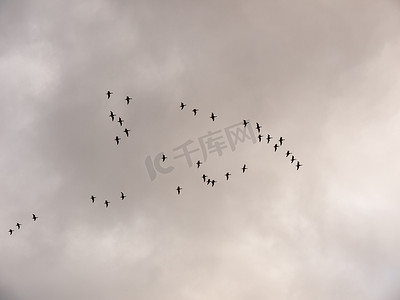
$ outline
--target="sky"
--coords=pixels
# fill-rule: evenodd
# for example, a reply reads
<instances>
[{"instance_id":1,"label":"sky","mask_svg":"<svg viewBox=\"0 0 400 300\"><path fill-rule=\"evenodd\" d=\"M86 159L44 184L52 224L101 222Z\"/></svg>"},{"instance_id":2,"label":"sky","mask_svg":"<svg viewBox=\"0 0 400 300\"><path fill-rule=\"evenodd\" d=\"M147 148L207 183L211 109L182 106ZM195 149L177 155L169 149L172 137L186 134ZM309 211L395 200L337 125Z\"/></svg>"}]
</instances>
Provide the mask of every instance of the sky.
<instances>
[{"instance_id":1,"label":"sky","mask_svg":"<svg viewBox=\"0 0 400 300\"><path fill-rule=\"evenodd\" d=\"M387 0L221 1L121 1L0 0L0 9L0 247L0 299L14 300L71 299L175 299L198 299L395 300L400 298L400 197L399 179L400 77L400 2ZM199 168L189 165L182 153L185 144L191 152L190 159L204 162ZM288 149L302 165L298 171L284 154ZM262 143L254 140L256 121L261 125ZM124 120L123 127L108 117L111 110ZM216 180L214 188L202 181L202 173ZM275 153L273 146L280 136L286 138ZM243 139L228 140L232 133L243 134ZM158 160L161 152L169 158L163 163ZM244 119L250 122L246 130L240 124ZM265 139L268 133L274 138L269 145ZM211 111L218 115L214 123L210 118ZM128 138L122 131L125 127L131 130ZM124 100L128 94L132 99L128 106ZM197 117L190 111L195 108L200 109ZM228 181L223 177L227 171L232 174ZM118 146L114 140L117 135L122 138ZM105 93L109 90L113 92L109 100ZM95 203L91 203L90 195L96 195ZM178 185L183 188L179 196L176 190ZM241 169L244 163L248 168L244 174ZM119 199L121 191L128 197ZM187 105L182 111L180 101Z\"/></svg>"}]
</instances>

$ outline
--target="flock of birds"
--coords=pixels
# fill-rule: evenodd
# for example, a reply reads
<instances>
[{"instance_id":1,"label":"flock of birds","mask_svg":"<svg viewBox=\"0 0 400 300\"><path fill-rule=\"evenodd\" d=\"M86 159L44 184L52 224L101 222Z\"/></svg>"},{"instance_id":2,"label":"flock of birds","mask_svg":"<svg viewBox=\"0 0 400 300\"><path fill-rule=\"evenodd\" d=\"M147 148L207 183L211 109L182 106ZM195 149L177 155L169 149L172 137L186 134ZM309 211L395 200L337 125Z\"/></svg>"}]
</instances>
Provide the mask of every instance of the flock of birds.
<instances>
[{"instance_id":1,"label":"flock of birds","mask_svg":"<svg viewBox=\"0 0 400 300\"><path fill-rule=\"evenodd\" d=\"M291 155L290 161L292 164L297 160L296 169L298 170L302 165L294 156L290 150L287 150L285 154L287 158ZM214 179L209 178L209 176L203 173L202 178L204 183L213 187L217 181ZM263 135L261 134L261 130L262 126L258 123L256 123L256 127L258 134L257 138L259 142L262 142ZM278 139L279 145L276 142L273 147L275 152L277 152L278 148L282 146L285 140L282 136ZM266 139L267 144L269 144L273 138L270 134L267 134ZM214 122L217 117L214 112L211 112L210 118ZM199 108L193 108L192 111L195 117L199 112ZM247 165L245 163L241 169L243 174L248 169ZM179 106L182 111L187 106L185 103L181 102ZM179 196L184 187L178 186L176 189ZM229 172L224 173L227 181L232 174ZM249 120L243 120L243 126L245 127L249 124ZM161 158L163 163L167 158L164 153ZM199 169L202 163L199 159L196 164Z\"/></svg>"},{"instance_id":2,"label":"flock of birds","mask_svg":"<svg viewBox=\"0 0 400 300\"><path fill-rule=\"evenodd\" d=\"M201 177L204 183L213 187L218 182L214 179L209 178L209 176L204 173ZM287 158L291 155L290 161L292 164L297 160L296 169L298 170L302 165L289 150L287 150L285 154ZM257 138L260 143L264 137L261 133L262 126L258 123L256 123L256 127L258 134ZM284 137L278 138L279 146L276 142L273 147L275 152L283 145ZM111 121L115 121L117 116L113 111L110 111L110 115ZM265 138L268 145L273 138L270 134L268 134ZM213 122L217 119L217 115L212 111L210 117ZM199 108L193 108L192 111L194 116L197 116L199 112ZM130 137L129 136L130 129L125 128L122 132L126 134L126 137ZM176 189L179 196L183 189L179 184ZM229 171L225 173L226 180L230 180L229 179L232 175ZM124 120L120 117L118 117L118 122L122 128ZM119 145L121 138L117 135L114 140L115 140L117 145ZM249 168L244 164L241 169L243 174ZM126 96L125 100L128 106L132 98L127 96ZM106 199L104 203L105 207L108 208L111 202ZM182 111L187 105L181 102L179 106ZM114 92L108 91L106 93L108 100ZM196 163L198 169L204 163L199 160ZM249 120L243 120L243 126L245 127L249 124ZM124 200L127 196L122 192L121 193L120 200ZM16 224L17 230L20 230L22 225L21 223L17 222ZM161 158L162 162L166 161L167 157L164 153ZM91 198L92 203L95 203L96 196L91 195L90 200ZM31 215L34 222L39 218L34 214ZM15 230L15 229L10 228L8 232L11 236Z\"/></svg>"},{"instance_id":3,"label":"flock of birds","mask_svg":"<svg viewBox=\"0 0 400 300\"><path fill-rule=\"evenodd\" d=\"M22 224L18 222L17 222L15 226L17 227L17 230L20 230L22 226ZM9 232L9 235L12 235L15 230L15 229L10 228L8 232ZM39 218L34 214L32 214L32 218L34 222L35 221Z\"/></svg>"}]
</instances>

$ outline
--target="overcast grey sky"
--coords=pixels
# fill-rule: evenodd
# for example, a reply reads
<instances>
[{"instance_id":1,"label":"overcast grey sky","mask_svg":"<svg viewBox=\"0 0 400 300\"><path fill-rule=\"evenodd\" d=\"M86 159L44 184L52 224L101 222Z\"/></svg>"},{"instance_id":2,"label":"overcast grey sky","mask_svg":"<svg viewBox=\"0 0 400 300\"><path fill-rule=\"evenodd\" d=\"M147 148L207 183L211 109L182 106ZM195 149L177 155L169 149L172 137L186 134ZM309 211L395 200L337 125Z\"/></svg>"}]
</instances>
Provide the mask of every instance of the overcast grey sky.
<instances>
[{"instance_id":1,"label":"overcast grey sky","mask_svg":"<svg viewBox=\"0 0 400 300\"><path fill-rule=\"evenodd\" d=\"M10 300L77 299L164 299L200 299L395 300L400 298L400 190L399 186L400 74L400 2L387 0L299 1L52 1L22 1L0 0L0 233L0 299ZM173 149L192 139L190 147L199 148L198 138L218 130L226 145L221 156L210 152L201 168L191 167ZM260 123L262 135L272 134L272 143L239 142L234 152L230 147L224 129L243 120ZM154 158L160 151L168 156L166 164L175 170L151 180L145 164L146 157ZM303 165L298 172L283 153L290 149ZM203 172L218 181L213 188L201 182ZM123 128L108 117L111 110L125 120ZM272 146L280 135L286 139L276 153ZM9 236L8 230L21 222L23 227ZM200 150L193 154L193 160L204 159ZM124 127L133 130L127 139L122 132ZM123 137L119 146L113 140L117 134ZM128 95L134 98L128 106L123 99ZM110 100L105 99L107 89L114 92ZM199 108L199 116L193 117L192 108ZM209 117L212 111L218 116L214 123ZM223 176L228 171L233 175L227 182ZM240 171L245 162L249 168L245 174ZM184 187L180 196L175 190L178 185ZM128 197L124 200L118 199L122 190ZM40 217L35 223L31 218L32 212ZM89 198L92 194L98 197L93 205ZM178 109L181 101L187 104L184 110ZM109 208L104 207L104 199L111 201Z\"/></svg>"}]
</instances>

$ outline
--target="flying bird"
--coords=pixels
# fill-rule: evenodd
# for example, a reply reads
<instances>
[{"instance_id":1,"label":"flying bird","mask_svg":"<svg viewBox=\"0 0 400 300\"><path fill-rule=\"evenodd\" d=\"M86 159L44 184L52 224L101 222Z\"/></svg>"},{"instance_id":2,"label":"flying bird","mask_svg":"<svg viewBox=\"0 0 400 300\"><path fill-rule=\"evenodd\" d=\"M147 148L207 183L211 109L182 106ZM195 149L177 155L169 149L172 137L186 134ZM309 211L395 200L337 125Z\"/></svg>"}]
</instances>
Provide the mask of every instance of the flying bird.
<instances>
[{"instance_id":1,"label":"flying bird","mask_svg":"<svg viewBox=\"0 0 400 300\"><path fill-rule=\"evenodd\" d=\"M225 175L227 180L229 180L229 176L231 175L228 171Z\"/></svg>"},{"instance_id":2,"label":"flying bird","mask_svg":"<svg viewBox=\"0 0 400 300\"><path fill-rule=\"evenodd\" d=\"M292 155L291 159L291 163L292 163L296 160L294 156Z\"/></svg>"},{"instance_id":3,"label":"flying bird","mask_svg":"<svg viewBox=\"0 0 400 300\"><path fill-rule=\"evenodd\" d=\"M22 224L18 222L17 223L16 225L18 229L20 229Z\"/></svg>"},{"instance_id":4,"label":"flying bird","mask_svg":"<svg viewBox=\"0 0 400 300\"><path fill-rule=\"evenodd\" d=\"M132 131L130 130L126 128L125 128L123 132L125 133L128 138L129 136L129 131Z\"/></svg>"},{"instance_id":5,"label":"flying bird","mask_svg":"<svg viewBox=\"0 0 400 300\"><path fill-rule=\"evenodd\" d=\"M183 110L186 105L186 103L185 105L182 101L180 105L181 110Z\"/></svg>"},{"instance_id":6,"label":"flying bird","mask_svg":"<svg viewBox=\"0 0 400 300\"><path fill-rule=\"evenodd\" d=\"M209 178L207 181L207 185L209 185L211 183L211 179Z\"/></svg>"},{"instance_id":7,"label":"flying bird","mask_svg":"<svg viewBox=\"0 0 400 300\"><path fill-rule=\"evenodd\" d=\"M95 201L95 199L96 197L92 195L90 198L92 201L93 204Z\"/></svg>"},{"instance_id":8,"label":"flying bird","mask_svg":"<svg viewBox=\"0 0 400 300\"><path fill-rule=\"evenodd\" d=\"M107 91L107 93L106 93L108 97L109 100L112 93L113 95L113 92Z\"/></svg>"},{"instance_id":9,"label":"flying bird","mask_svg":"<svg viewBox=\"0 0 400 300\"><path fill-rule=\"evenodd\" d=\"M248 121L247 120L243 120L243 124L245 128L246 127L248 123Z\"/></svg>"},{"instance_id":10,"label":"flying bird","mask_svg":"<svg viewBox=\"0 0 400 300\"><path fill-rule=\"evenodd\" d=\"M269 143L272 138L272 135L271 137L269 133L267 136L267 143Z\"/></svg>"},{"instance_id":11,"label":"flying bird","mask_svg":"<svg viewBox=\"0 0 400 300\"><path fill-rule=\"evenodd\" d=\"M197 167L198 169L202 163L199 159L196 163Z\"/></svg>"},{"instance_id":12,"label":"flying bird","mask_svg":"<svg viewBox=\"0 0 400 300\"><path fill-rule=\"evenodd\" d=\"M110 116L113 122L116 115L112 112L114 111L110 111L110 115L109 118Z\"/></svg>"},{"instance_id":13,"label":"flying bird","mask_svg":"<svg viewBox=\"0 0 400 300\"><path fill-rule=\"evenodd\" d=\"M259 142L261 142L261 138L264 137L260 134L259 133L258 138Z\"/></svg>"},{"instance_id":14,"label":"flying bird","mask_svg":"<svg viewBox=\"0 0 400 300\"><path fill-rule=\"evenodd\" d=\"M242 172L244 173L246 169L249 169L245 166L247 165L245 163L244 166L242 168Z\"/></svg>"},{"instance_id":15,"label":"flying bird","mask_svg":"<svg viewBox=\"0 0 400 300\"><path fill-rule=\"evenodd\" d=\"M122 191L121 194L120 198L123 200L127 197L126 196Z\"/></svg>"},{"instance_id":16,"label":"flying bird","mask_svg":"<svg viewBox=\"0 0 400 300\"><path fill-rule=\"evenodd\" d=\"M118 123L119 123L121 127L123 125L121 124L125 121L120 118L122 117L119 117Z\"/></svg>"},{"instance_id":17,"label":"flying bird","mask_svg":"<svg viewBox=\"0 0 400 300\"><path fill-rule=\"evenodd\" d=\"M300 166L302 166L298 160L296 166L297 170L299 170Z\"/></svg>"},{"instance_id":18,"label":"flying bird","mask_svg":"<svg viewBox=\"0 0 400 300\"><path fill-rule=\"evenodd\" d=\"M132 98L128 96L125 98L125 99L127 103L127 105L131 102L129 101L133 99Z\"/></svg>"},{"instance_id":19,"label":"flying bird","mask_svg":"<svg viewBox=\"0 0 400 300\"><path fill-rule=\"evenodd\" d=\"M203 181L206 182L206 179L207 175L203 174L202 177Z\"/></svg>"},{"instance_id":20,"label":"flying bird","mask_svg":"<svg viewBox=\"0 0 400 300\"><path fill-rule=\"evenodd\" d=\"M194 109L191 111L195 114L193 115L196 116L198 111L200 110L198 109L194 108L196 109Z\"/></svg>"},{"instance_id":21,"label":"flying bird","mask_svg":"<svg viewBox=\"0 0 400 300\"><path fill-rule=\"evenodd\" d=\"M120 140L122 139L120 138L117 136L116 136L115 140L118 146Z\"/></svg>"},{"instance_id":22,"label":"flying bird","mask_svg":"<svg viewBox=\"0 0 400 300\"><path fill-rule=\"evenodd\" d=\"M214 184L218 181L214 180L211 180L212 187L214 187Z\"/></svg>"},{"instance_id":23,"label":"flying bird","mask_svg":"<svg viewBox=\"0 0 400 300\"><path fill-rule=\"evenodd\" d=\"M9 233L11 236L14 230L13 229L9 229Z\"/></svg>"},{"instance_id":24,"label":"flying bird","mask_svg":"<svg viewBox=\"0 0 400 300\"><path fill-rule=\"evenodd\" d=\"M286 156L287 157L291 154L293 154L288 150L287 149Z\"/></svg>"},{"instance_id":25,"label":"flying bird","mask_svg":"<svg viewBox=\"0 0 400 300\"><path fill-rule=\"evenodd\" d=\"M164 153L161 158L163 163L164 162L166 162L164 161L168 158L167 157Z\"/></svg>"},{"instance_id":26,"label":"flying bird","mask_svg":"<svg viewBox=\"0 0 400 300\"><path fill-rule=\"evenodd\" d=\"M282 144L285 139L282 137L279 138L280 146L282 146Z\"/></svg>"},{"instance_id":27,"label":"flying bird","mask_svg":"<svg viewBox=\"0 0 400 300\"><path fill-rule=\"evenodd\" d=\"M213 120L211 121L215 121L215 119L217 116L212 112L210 118Z\"/></svg>"},{"instance_id":28,"label":"flying bird","mask_svg":"<svg viewBox=\"0 0 400 300\"><path fill-rule=\"evenodd\" d=\"M35 214L32 214L32 218L35 222L38 218Z\"/></svg>"},{"instance_id":29,"label":"flying bird","mask_svg":"<svg viewBox=\"0 0 400 300\"><path fill-rule=\"evenodd\" d=\"M259 125L259 123L256 123L256 128L258 132L259 134L260 132L260 130L262 126Z\"/></svg>"},{"instance_id":30,"label":"flying bird","mask_svg":"<svg viewBox=\"0 0 400 300\"><path fill-rule=\"evenodd\" d=\"M180 193L183 188L179 186L178 186L176 190L177 190L178 196Z\"/></svg>"},{"instance_id":31,"label":"flying bird","mask_svg":"<svg viewBox=\"0 0 400 300\"><path fill-rule=\"evenodd\" d=\"M106 208L108 208L110 202L107 200L106 199L104 203Z\"/></svg>"},{"instance_id":32,"label":"flying bird","mask_svg":"<svg viewBox=\"0 0 400 300\"><path fill-rule=\"evenodd\" d=\"M274 149L275 153L276 152L278 147L279 147L276 143L274 146L275 151Z\"/></svg>"}]
</instances>

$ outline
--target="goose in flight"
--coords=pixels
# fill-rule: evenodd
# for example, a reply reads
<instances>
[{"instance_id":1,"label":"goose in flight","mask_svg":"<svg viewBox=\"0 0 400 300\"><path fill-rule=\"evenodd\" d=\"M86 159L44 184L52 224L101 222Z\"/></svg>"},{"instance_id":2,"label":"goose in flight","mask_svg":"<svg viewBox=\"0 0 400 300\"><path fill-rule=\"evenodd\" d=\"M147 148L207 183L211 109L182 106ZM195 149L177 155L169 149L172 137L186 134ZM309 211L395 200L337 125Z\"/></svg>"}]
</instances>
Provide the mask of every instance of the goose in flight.
<instances>
[{"instance_id":1,"label":"goose in flight","mask_svg":"<svg viewBox=\"0 0 400 300\"><path fill-rule=\"evenodd\" d=\"M119 117L118 122L120 125L121 126L123 125L121 124L125 121L120 118L122 117Z\"/></svg>"},{"instance_id":2,"label":"goose in flight","mask_svg":"<svg viewBox=\"0 0 400 300\"><path fill-rule=\"evenodd\" d=\"M211 179L209 177L207 180L207 184L208 186L211 182Z\"/></svg>"},{"instance_id":3,"label":"goose in flight","mask_svg":"<svg viewBox=\"0 0 400 300\"><path fill-rule=\"evenodd\" d=\"M218 181L214 180L211 180L212 187L214 187L214 184Z\"/></svg>"},{"instance_id":4,"label":"goose in flight","mask_svg":"<svg viewBox=\"0 0 400 300\"><path fill-rule=\"evenodd\" d=\"M14 230L13 229L9 229L9 233L11 236Z\"/></svg>"},{"instance_id":5,"label":"goose in flight","mask_svg":"<svg viewBox=\"0 0 400 300\"><path fill-rule=\"evenodd\" d=\"M296 166L297 170L299 170L300 166L302 166L298 160Z\"/></svg>"},{"instance_id":6,"label":"goose in flight","mask_svg":"<svg viewBox=\"0 0 400 300\"><path fill-rule=\"evenodd\" d=\"M197 167L198 169L202 163L199 159L196 163Z\"/></svg>"},{"instance_id":7,"label":"goose in flight","mask_svg":"<svg viewBox=\"0 0 400 300\"><path fill-rule=\"evenodd\" d=\"M128 138L129 136L129 131L132 131L130 130L126 128L125 128L123 132L125 133Z\"/></svg>"},{"instance_id":8,"label":"goose in flight","mask_svg":"<svg viewBox=\"0 0 400 300\"><path fill-rule=\"evenodd\" d=\"M291 163L292 163L296 160L294 156L292 155L291 159Z\"/></svg>"},{"instance_id":9,"label":"goose in flight","mask_svg":"<svg viewBox=\"0 0 400 300\"><path fill-rule=\"evenodd\" d=\"M231 175L228 171L225 175L227 180L229 180L229 176L231 176Z\"/></svg>"},{"instance_id":10,"label":"goose in flight","mask_svg":"<svg viewBox=\"0 0 400 300\"><path fill-rule=\"evenodd\" d=\"M212 112L210 118L213 120L211 121L215 121L215 119L217 116Z\"/></svg>"},{"instance_id":11,"label":"goose in flight","mask_svg":"<svg viewBox=\"0 0 400 300\"><path fill-rule=\"evenodd\" d=\"M104 203L106 208L108 208L110 202L107 200L106 199Z\"/></svg>"},{"instance_id":12,"label":"goose in flight","mask_svg":"<svg viewBox=\"0 0 400 300\"><path fill-rule=\"evenodd\" d=\"M125 98L125 99L127 103L127 105L131 102L129 101L133 99L132 98L128 96Z\"/></svg>"},{"instance_id":13,"label":"goose in flight","mask_svg":"<svg viewBox=\"0 0 400 300\"><path fill-rule=\"evenodd\" d=\"M267 143L269 143L271 141L272 137L269 133L267 136Z\"/></svg>"},{"instance_id":14,"label":"goose in flight","mask_svg":"<svg viewBox=\"0 0 400 300\"><path fill-rule=\"evenodd\" d=\"M180 105L181 110L183 110L186 105L186 103L185 105L182 101Z\"/></svg>"},{"instance_id":15,"label":"goose in flight","mask_svg":"<svg viewBox=\"0 0 400 300\"><path fill-rule=\"evenodd\" d=\"M107 93L106 93L108 97L109 100L112 93L113 95L113 92L107 91Z\"/></svg>"},{"instance_id":16,"label":"goose in flight","mask_svg":"<svg viewBox=\"0 0 400 300\"><path fill-rule=\"evenodd\" d=\"M90 198L92 201L93 204L95 201L95 199L96 197L92 195Z\"/></svg>"},{"instance_id":17,"label":"goose in flight","mask_svg":"<svg viewBox=\"0 0 400 300\"><path fill-rule=\"evenodd\" d=\"M243 120L243 124L245 128L246 127L248 123L248 121L247 120Z\"/></svg>"},{"instance_id":18,"label":"goose in flight","mask_svg":"<svg viewBox=\"0 0 400 300\"><path fill-rule=\"evenodd\" d=\"M110 116L113 122L116 115L112 112L114 111L110 111L110 113L109 118Z\"/></svg>"},{"instance_id":19,"label":"goose in flight","mask_svg":"<svg viewBox=\"0 0 400 300\"><path fill-rule=\"evenodd\" d=\"M200 110L198 109L194 108L196 109L194 109L191 111L195 114L193 115L196 116L198 111Z\"/></svg>"},{"instance_id":20,"label":"goose in flight","mask_svg":"<svg viewBox=\"0 0 400 300\"><path fill-rule=\"evenodd\" d=\"M32 214L32 218L35 222L38 218L35 214Z\"/></svg>"},{"instance_id":21,"label":"goose in flight","mask_svg":"<svg viewBox=\"0 0 400 300\"><path fill-rule=\"evenodd\" d=\"M166 162L165 161L167 158L168 157L164 154L162 154L162 158L161 156L162 162Z\"/></svg>"},{"instance_id":22,"label":"goose in flight","mask_svg":"<svg viewBox=\"0 0 400 300\"><path fill-rule=\"evenodd\" d=\"M22 224L18 222L17 223L16 225L18 229L20 229Z\"/></svg>"},{"instance_id":23,"label":"goose in flight","mask_svg":"<svg viewBox=\"0 0 400 300\"><path fill-rule=\"evenodd\" d=\"M282 137L279 138L280 146L282 146L282 144L285 139Z\"/></svg>"},{"instance_id":24,"label":"goose in flight","mask_svg":"<svg viewBox=\"0 0 400 300\"><path fill-rule=\"evenodd\" d=\"M203 174L202 176L203 182L206 182L206 179L207 175Z\"/></svg>"},{"instance_id":25,"label":"goose in flight","mask_svg":"<svg viewBox=\"0 0 400 300\"><path fill-rule=\"evenodd\" d=\"M259 133L260 133L260 129L263 127L258 124L260 123L256 123L256 128L258 132Z\"/></svg>"},{"instance_id":26,"label":"goose in flight","mask_svg":"<svg viewBox=\"0 0 400 300\"><path fill-rule=\"evenodd\" d=\"M276 152L278 147L279 147L276 143L274 146L275 151L274 149L275 153Z\"/></svg>"},{"instance_id":27,"label":"goose in flight","mask_svg":"<svg viewBox=\"0 0 400 300\"><path fill-rule=\"evenodd\" d=\"M126 196L122 191L121 194L120 198L123 200L127 197Z\"/></svg>"},{"instance_id":28,"label":"goose in flight","mask_svg":"<svg viewBox=\"0 0 400 300\"><path fill-rule=\"evenodd\" d=\"M259 142L261 142L261 140L263 136L264 135L259 134L258 137Z\"/></svg>"},{"instance_id":29,"label":"goose in flight","mask_svg":"<svg viewBox=\"0 0 400 300\"><path fill-rule=\"evenodd\" d=\"M122 139L120 138L117 136L116 136L115 140L118 146L120 140Z\"/></svg>"},{"instance_id":30,"label":"goose in flight","mask_svg":"<svg viewBox=\"0 0 400 300\"><path fill-rule=\"evenodd\" d=\"M286 158L287 157L292 154L289 150L287 150L286 154Z\"/></svg>"},{"instance_id":31,"label":"goose in flight","mask_svg":"<svg viewBox=\"0 0 400 300\"><path fill-rule=\"evenodd\" d=\"M178 196L180 193L183 188L179 186L178 186L176 190L177 190Z\"/></svg>"},{"instance_id":32,"label":"goose in flight","mask_svg":"<svg viewBox=\"0 0 400 300\"><path fill-rule=\"evenodd\" d=\"M246 169L249 169L245 166L247 165L245 163L242 168L242 172L244 173Z\"/></svg>"}]
</instances>

